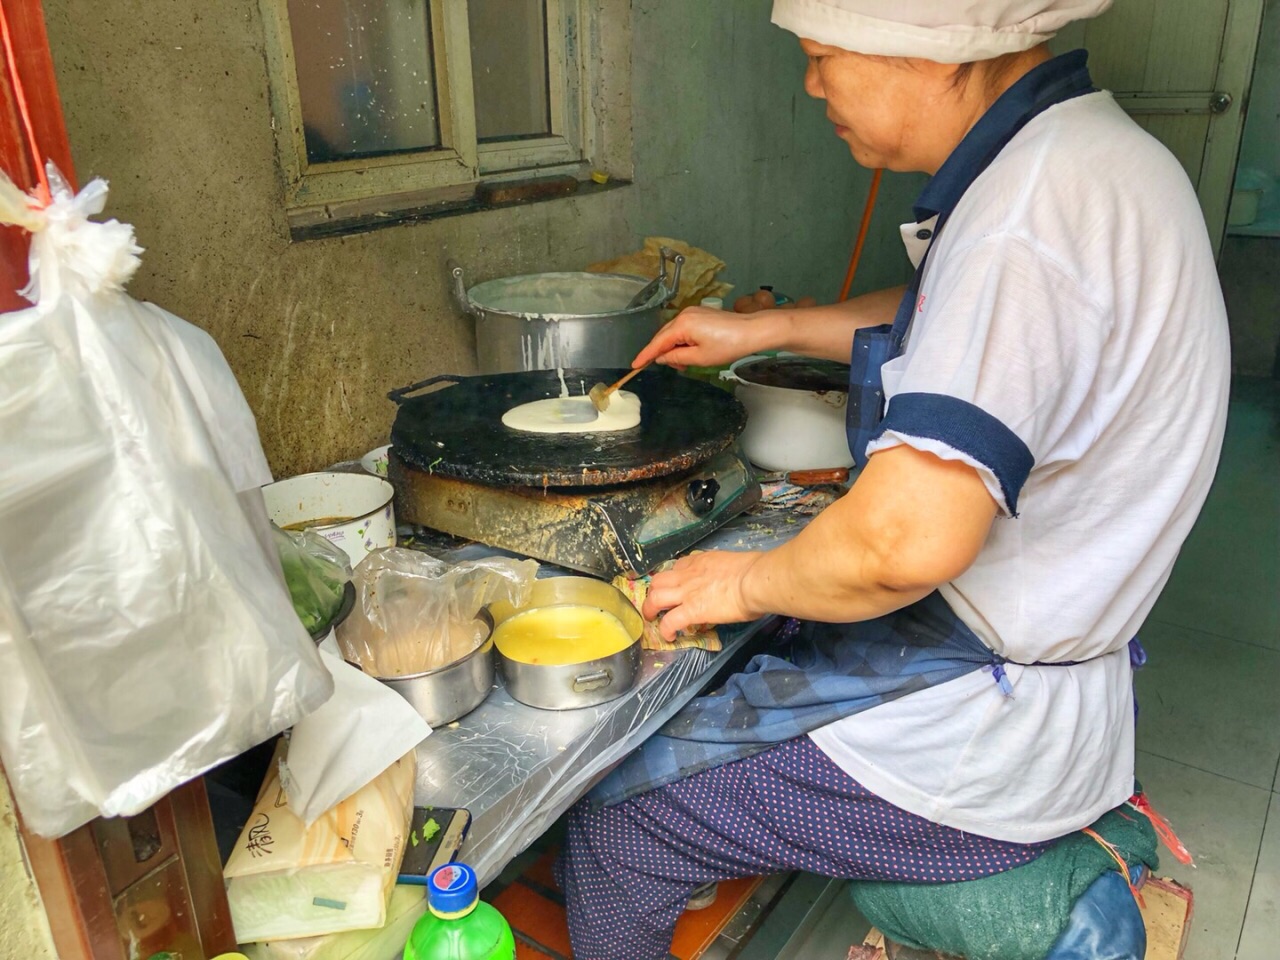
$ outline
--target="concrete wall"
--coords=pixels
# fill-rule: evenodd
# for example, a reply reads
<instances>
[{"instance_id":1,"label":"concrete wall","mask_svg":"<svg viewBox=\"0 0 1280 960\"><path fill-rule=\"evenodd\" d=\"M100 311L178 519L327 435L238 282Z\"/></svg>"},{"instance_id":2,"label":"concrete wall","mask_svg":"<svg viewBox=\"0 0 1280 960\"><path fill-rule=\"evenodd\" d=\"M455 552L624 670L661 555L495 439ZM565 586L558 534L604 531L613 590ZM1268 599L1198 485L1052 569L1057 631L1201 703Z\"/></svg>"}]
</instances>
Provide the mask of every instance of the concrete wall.
<instances>
[{"instance_id":1,"label":"concrete wall","mask_svg":"<svg viewBox=\"0 0 1280 960\"><path fill-rule=\"evenodd\" d=\"M0 770L0 956L33 960L58 960L38 890L27 869L23 856L11 794L4 773Z\"/></svg>"},{"instance_id":2,"label":"concrete wall","mask_svg":"<svg viewBox=\"0 0 1280 960\"><path fill-rule=\"evenodd\" d=\"M385 229L362 235L292 244L288 239L270 113L259 0L145 2L141 0L45 0L46 18L79 179L106 177L113 187L107 214L132 223L147 254L131 291L207 329L221 345L258 417L264 445L277 477L320 467L384 443L394 411L386 390L439 372L474 370L473 333L449 306L442 262L451 255L469 267L472 280L525 272L575 268L637 248L646 233L674 236L707 248L730 262L730 281L832 299L838 290L869 180L830 131L821 106L805 97L800 85L805 62L793 38L768 24L769 0L634 0L632 70L635 185L593 196ZM902 282L906 263L893 224L907 215L917 182L889 177L858 288Z\"/></svg>"}]
</instances>

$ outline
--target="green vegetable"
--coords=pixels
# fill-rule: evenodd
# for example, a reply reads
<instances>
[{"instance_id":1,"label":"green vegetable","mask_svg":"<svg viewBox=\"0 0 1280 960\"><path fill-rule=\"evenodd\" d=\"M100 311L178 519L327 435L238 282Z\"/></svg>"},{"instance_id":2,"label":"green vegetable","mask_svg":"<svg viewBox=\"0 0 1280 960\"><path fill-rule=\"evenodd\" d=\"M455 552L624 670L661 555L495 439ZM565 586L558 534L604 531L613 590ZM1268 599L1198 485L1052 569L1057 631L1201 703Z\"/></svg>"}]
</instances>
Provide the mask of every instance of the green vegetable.
<instances>
[{"instance_id":1,"label":"green vegetable","mask_svg":"<svg viewBox=\"0 0 1280 960\"><path fill-rule=\"evenodd\" d=\"M308 632L315 633L320 628L330 623L340 608L348 575L344 567L327 556L307 550L311 544L305 535L291 536L283 531L278 531L276 542L287 585L295 611Z\"/></svg>"},{"instance_id":2,"label":"green vegetable","mask_svg":"<svg viewBox=\"0 0 1280 960\"><path fill-rule=\"evenodd\" d=\"M433 818L429 818L423 826L423 838L425 842L429 842L439 833L441 828L437 821Z\"/></svg>"}]
</instances>

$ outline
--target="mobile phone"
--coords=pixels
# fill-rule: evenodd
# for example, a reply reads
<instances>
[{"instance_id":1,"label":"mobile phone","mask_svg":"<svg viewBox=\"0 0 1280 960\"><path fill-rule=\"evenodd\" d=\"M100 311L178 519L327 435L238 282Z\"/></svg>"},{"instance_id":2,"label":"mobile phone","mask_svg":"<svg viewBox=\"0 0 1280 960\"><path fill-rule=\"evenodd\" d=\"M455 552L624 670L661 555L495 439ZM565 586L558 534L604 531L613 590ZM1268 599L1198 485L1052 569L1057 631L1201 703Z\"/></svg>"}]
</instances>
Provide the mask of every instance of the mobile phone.
<instances>
[{"instance_id":1,"label":"mobile phone","mask_svg":"<svg viewBox=\"0 0 1280 960\"><path fill-rule=\"evenodd\" d=\"M398 881L402 883L425 885L430 874L437 868L453 861L466 837L470 822L469 812L464 809L433 807L415 807Z\"/></svg>"}]
</instances>

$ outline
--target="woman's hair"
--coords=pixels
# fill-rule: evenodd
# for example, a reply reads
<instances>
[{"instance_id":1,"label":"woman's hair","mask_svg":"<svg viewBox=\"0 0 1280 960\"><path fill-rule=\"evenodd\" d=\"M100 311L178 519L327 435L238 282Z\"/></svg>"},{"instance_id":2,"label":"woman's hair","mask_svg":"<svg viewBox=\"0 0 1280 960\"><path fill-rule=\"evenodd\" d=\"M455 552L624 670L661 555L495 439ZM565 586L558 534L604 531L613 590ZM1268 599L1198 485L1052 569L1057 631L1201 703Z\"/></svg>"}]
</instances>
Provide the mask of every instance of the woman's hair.
<instances>
[{"instance_id":1,"label":"woman's hair","mask_svg":"<svg viewBox=\"0 0 1280 960\"><path fill-rule=\"evenodd\" d=\"M957 65L956 70L952 77L951 86L953 90L958 90L966 86L975 68L975 62L965 62Z\"/></svg>"}]
</instances>

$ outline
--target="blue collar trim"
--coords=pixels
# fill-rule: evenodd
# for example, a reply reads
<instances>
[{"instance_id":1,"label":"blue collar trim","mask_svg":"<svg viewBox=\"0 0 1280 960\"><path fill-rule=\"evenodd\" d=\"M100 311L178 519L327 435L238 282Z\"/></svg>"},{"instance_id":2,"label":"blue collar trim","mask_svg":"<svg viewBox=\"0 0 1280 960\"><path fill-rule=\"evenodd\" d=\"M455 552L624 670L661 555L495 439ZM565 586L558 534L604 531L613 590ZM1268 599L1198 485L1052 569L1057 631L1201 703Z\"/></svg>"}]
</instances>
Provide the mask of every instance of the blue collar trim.
<instances>
[{"instance_id":1,"label":"blue collar trim","mask_svg":"<svg viewBox=\"0 0 1280 960\"><path fill-rule=\"evenodd\" d=\"M949 156L921 193L914 207L916 222L923 222L936 215L946 218L968 188L986 168L1000 151L1031 119L1050 106L1095 91L1087 66L1087 51L1076 50L1056 57L1034 68L1015 83L988 109Z\"/></svg>"}]
</instances>

